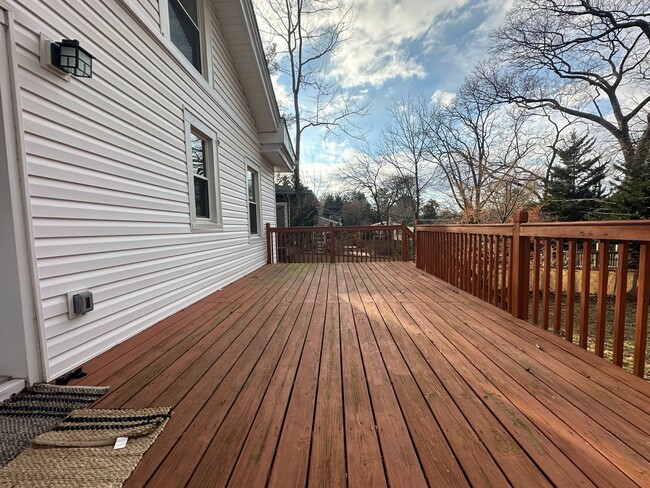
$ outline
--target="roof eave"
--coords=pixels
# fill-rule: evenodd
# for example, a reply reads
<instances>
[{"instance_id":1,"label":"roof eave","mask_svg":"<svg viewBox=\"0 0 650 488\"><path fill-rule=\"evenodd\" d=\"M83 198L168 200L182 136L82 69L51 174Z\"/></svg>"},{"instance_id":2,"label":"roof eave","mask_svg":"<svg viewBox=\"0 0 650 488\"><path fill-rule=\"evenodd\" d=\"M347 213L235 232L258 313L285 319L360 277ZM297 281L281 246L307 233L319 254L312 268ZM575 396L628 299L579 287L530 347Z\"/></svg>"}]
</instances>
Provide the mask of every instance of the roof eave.
<instances>
[{"instance_id":1,"label":"roof eave","mask_svg":"<svg viewBox=\"0 0 650 488\"><path fill-rule=\"evenodd\" d=\"M267 132L259 134L262 153L266 159L272 163L277 172L293 172L295 167L295 154L285 121L282 117L279 130L271 133Z\"/></svg>"}]
</instances>

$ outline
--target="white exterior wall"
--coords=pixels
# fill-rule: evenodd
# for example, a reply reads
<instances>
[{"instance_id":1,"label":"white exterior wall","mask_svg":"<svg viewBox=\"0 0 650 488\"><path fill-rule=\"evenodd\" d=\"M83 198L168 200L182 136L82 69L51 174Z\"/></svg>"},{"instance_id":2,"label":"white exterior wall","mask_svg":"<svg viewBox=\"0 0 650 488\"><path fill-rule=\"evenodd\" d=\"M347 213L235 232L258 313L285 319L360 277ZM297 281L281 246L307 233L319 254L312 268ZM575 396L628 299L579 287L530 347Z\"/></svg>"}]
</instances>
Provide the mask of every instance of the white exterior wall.
<instances>
[{"instance_id":1,"label":"white exterior wall","mask_svg":"<svg viewBox=\"0 0 650 488\"><path fill-rule=\"evenodd\" d=\"M157 0L92 1L76 0L11 0L14 13L20 87L31 209L41 296L48 371L46 379L54 378L267 262L263 237L249 237L244 172L248 161L260 168L262 223L275 221L273 169L261 156L257 130L215 15L210 16L212 86L193 70L169 42L147 30L160 28ZM191 232L187 167L185 157L184 108L217 133L223 231ZM39 66L39 33L52 39L75 38L96 57L92 79L64 79ZM66 293L87 288L94 292L95 310L80 318L68 319Z\"/></svg>"}]
</instances>

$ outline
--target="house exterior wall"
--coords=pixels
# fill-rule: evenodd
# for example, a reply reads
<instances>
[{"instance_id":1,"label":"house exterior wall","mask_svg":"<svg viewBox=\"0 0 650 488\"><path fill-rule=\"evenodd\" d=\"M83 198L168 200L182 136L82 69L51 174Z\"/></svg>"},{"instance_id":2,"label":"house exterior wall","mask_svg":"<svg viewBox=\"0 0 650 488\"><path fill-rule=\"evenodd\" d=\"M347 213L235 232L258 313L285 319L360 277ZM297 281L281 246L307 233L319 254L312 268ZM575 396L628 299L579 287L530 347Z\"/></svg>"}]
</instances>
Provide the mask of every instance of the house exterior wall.
<instances>
[{"instance_id":1,"label":"house exterior wall","mask_svg":"<svg viewBox=\"0 0 650 488\"><path fill-rule=\"evenodd\" d=\"M107 0L102 2L75 0L8 0L15 17L17 57L29 193L43 321L41 326L46 346L46 379L55 378L169 315L266 263L265 239L248 233L245 173L247 161L260 168L261 222L275 222L273 169L261 155L257 130L210 1L205 3L210 75L204 80L162 34L158 0ZM191 231L184 110L216 132L223 230L206 232ZM92 79L66 79L39 66L40 33L53 40L75 38L96 57ZM95 309L87 315L69 319L66 293L87 288L94 293Z\"/></svg>"}]
</instances>

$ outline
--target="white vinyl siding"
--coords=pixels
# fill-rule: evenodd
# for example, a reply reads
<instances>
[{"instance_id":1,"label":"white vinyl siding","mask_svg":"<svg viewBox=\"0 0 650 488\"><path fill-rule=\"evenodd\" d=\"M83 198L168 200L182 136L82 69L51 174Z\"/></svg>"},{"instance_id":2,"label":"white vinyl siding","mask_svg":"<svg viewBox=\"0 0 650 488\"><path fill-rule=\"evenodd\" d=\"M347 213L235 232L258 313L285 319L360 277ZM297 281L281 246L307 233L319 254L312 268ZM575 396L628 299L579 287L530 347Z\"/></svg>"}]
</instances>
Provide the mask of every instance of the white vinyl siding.
<instances>
[{"instance_id":1,"label":"white vinyl siding","mask_svg":"<svg viewBox=\"0 0 650 488\"><path fill-rule=\"evenodd\" d=\"M144 20L152 23L153 26L160 27L160 0L136 0L136 4L140 7L144 15Z\"/></svg>"},{"instance_id":2,"label":"white vinyl siding","mask_svg":"<svg viewBox=\"0 0 650 488\"><path fill-rule=\"evenodd\" d=\"M168 52L117 2L39 1L15 1L16 28L20 86L34 232L47 347L50 380L265 263L264 239L249 241L243 157L260 167L261 222L275 222L273 170L261 157L257 131L224 42L215 42L211 49L215 89L180 63L172 49ZM219 134L220 201L223 231L192 233L184 122L186 109ZM64 80L39 67L39 33L54 39L74 37L96 58L92 80ZM87 287L94 293L95 310L80 318L68 319L65 293ZM137 0L149 26L158 2ZM215 16L210 16L210 39L221 39Z\"/></svg>"}]
</instances>

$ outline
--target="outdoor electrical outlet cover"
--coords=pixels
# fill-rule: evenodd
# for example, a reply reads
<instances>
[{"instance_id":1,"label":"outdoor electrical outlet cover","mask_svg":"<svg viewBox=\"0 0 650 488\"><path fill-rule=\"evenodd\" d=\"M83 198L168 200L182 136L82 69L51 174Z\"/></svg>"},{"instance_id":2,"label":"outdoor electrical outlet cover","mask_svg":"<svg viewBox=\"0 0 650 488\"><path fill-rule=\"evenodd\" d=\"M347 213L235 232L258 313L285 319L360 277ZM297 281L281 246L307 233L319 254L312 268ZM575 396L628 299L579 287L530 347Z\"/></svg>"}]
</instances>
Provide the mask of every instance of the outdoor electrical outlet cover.
<instances>
[{"instance_id":1,"label":"outdoor electrical outlet cover","mask_svg":"<svg viewBox=\"0 0 650 488\"><path fill-rule=\"evenodd\" d=\"M87 289L83 289L77 291L69 292L67 293L68 311L69 318L72 319L83 316L83 314L75 312L74 301L74 295L82 295L87 293L92 293ZM90 311L94 309L94 303L92 303L92 307L86 311ZM92 295L91 295L91 302L93 302Z\"/></svg>"}]
</instances>

